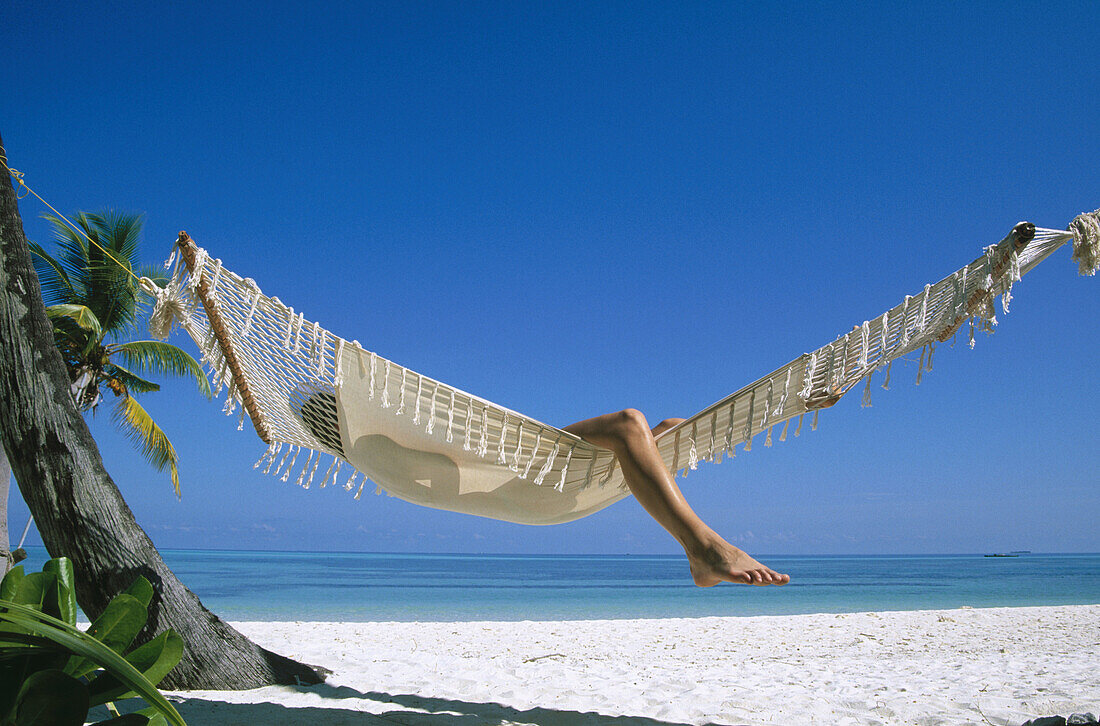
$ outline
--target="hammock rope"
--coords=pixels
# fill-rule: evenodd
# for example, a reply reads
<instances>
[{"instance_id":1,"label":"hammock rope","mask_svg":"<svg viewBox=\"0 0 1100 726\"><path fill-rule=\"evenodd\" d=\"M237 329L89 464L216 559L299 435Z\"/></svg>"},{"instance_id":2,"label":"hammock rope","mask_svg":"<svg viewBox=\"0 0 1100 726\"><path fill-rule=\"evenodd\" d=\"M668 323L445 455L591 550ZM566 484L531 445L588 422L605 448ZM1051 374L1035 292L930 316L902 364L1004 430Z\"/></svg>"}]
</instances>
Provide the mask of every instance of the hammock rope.
<instances>
[{"instance_id":1,"label":"hammock rope","mask_svg":"<svg viewBox=\"0 0 1100 726\"><path fill-rule=\"evenodd\" d=\"M239 404L268 448L254 467L288 482L301 461L295 482L309 489L320 466L325 487L346 462L354 472L343 486L358 499L368 478L383 491L419 504L540 525L579 518L629 495L613 453L549 425L423 375L335 335L225 267L181 232L176 245L181 254L164 289L148 283L157 301L150 323L153 334L163 339L177 321L196 342L217 389L225 388L227 414ZM972 262L888 310L738 390L657 436L657 449L672 475L683 477L702 461L718 463L752 447L754 437L765 432L765 446L772 446L772 428L784 424L778 439L785 442L790 420L798 418L793 436L801 434L803 416L811 412L816 430L818 414L864 380L863 405L870 405L870 381L875 371L886 369L882 388L888 388L892 361L920 351L916 383L931 366L935 345L953 337L969 323L968 342L973 347L975 330L991 333L997 323L994 301L999 296L1006 315L1015 282L1070 239L1080 274L1092 275L1100 264L1100 212L1079 215L1066 231L1038 228L1024 221Z\"/></svg>"}]
</instances>

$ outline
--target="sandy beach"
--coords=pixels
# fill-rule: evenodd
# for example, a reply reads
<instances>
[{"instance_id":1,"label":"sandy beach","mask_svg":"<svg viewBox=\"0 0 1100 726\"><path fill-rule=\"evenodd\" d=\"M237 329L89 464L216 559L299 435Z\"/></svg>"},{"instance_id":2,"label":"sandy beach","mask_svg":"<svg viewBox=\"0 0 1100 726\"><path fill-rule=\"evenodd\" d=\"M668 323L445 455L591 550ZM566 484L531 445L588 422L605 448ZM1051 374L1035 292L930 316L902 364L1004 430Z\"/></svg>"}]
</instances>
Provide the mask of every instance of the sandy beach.
<instances>
[{"instance_id":1,"label":"sandy beach","mask_svg":"<svg viewBox=\"0 0 1100 726\"><path fill-rule=\"evenodd\" d=\"M689 724L917 724L987 724L1016 726L1035 716L1100 711L1100 605L1088 605L839 614L679 619L518 622L392 623L242 622L234 625L267 648L334 671L325 685L310 687L272 687L243 692L183 692L171 694L191 724L317 724L324 726L359 724L636 724L654 726Z\"/></svg>"}]
</instances>

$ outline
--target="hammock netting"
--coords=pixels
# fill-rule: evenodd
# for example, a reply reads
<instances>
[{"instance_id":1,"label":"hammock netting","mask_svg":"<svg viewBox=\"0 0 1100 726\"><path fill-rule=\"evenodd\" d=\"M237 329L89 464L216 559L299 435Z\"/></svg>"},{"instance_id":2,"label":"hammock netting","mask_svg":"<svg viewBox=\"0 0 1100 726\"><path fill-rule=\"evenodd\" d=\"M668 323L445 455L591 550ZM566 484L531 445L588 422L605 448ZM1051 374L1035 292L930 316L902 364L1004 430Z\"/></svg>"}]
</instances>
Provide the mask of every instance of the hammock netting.
<instances>
[{"instance_id":1,"label":"hammock netting","mask_svg":"<svg viewBox=\"0 0 1100 726\"><path fill-rule=\"evenodd\" d=\"M264 295L253 280L236 275L181 233L173 272L167 287L143 284L157 299L149 327L163 339L177 321L198 345L217 394L226 390L225 414L238 414L240 430L246 416L268 447L254 468L305 487L339 485L359 498L369 479L382 491L417 504L528 524L552 524L584 517L630 494L613 454L567 432L428 377L337 336L275 298ZM818 413L865 380L864 404L868 404L872 373L884 369L884 389L889 383L891 361L920 351L917 380L930 366L937 345L961 333L973 347L975 332L994 330L996 297L1007 314L1014 283L1066 242L1074 239L1074 255L1084 275L1096 272L1100 231L1097 212L1079 216L1066 232L1021 223L969 264L904 299L896 306L730 394L656 437L659 451L672 476L684 476L701 462L717 462L752 448L755 437L763 434L763 446L800 434L807 413L815 429Z\"/></svg>"}]
</instances>

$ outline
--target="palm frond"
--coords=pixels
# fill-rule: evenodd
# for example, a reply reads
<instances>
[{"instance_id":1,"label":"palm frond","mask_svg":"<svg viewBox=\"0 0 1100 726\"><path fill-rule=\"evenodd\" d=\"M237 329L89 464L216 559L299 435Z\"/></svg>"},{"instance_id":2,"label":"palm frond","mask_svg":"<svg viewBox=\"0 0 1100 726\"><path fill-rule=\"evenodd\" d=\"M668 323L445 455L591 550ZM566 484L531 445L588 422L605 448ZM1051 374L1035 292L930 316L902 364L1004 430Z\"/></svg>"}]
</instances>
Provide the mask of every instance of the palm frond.
<instances>
[{"instance_id":1,"label":"palm frond","mask_svg":"<svg viewBox=\"0 0 1100 726\"><path fill-rule=\"evenodd\" d=\"M154 392L160 390L160 385L140 377L117 363L113 362L104 368L104 374L111 378L116 378L132 393L143 393Z\"/></svg>"},{"instance_id":2,"label":"palm frond","mask_svg":"<svg viewBox=\"0 0 1100 726\"><path fill-rule=\"evenodd\" d=\"M28 242L35 270L39 279L44 301L47 305L67 303L72 303L80 296L63 265L47 253L41 246L34 242Z\"/></svg>"},{"instance_id":3,"label":"palm frond","mask_svg":"<svg viewBox=\"0 0 1100 726\"><path fill-rule=\"evenodd\" d=\"M134 271L137 262L142 224L142 216L109 211L101 213L79 213L75 218L75 225L80 231L72 228L58 217L45 216L53 227L59 250L57 260L75 287L83 292L80 298L66 301L85 305L93 310L105 331L120 332L134 326L139 308L138 303L140 292Z\"/></svg>"},{"instance_id":4,"label":"palm frond","mask_svg":"<svg viewBox=\"0 0 1100 726\"><path fill-rule=\"evenodd\" d=\"M177 464L178 458L173 446L164 433L147 412L133 397L125 395L118 398L113 413L113 419L118 427L123 430L139 452L159 471L169 468L174 489L177 497L181 497Z\"/></svg>"},{"instance_id":5,"label":"palm frond","mask_svg":"<svg viewBox=\"0 0 1100 726\"><path fill-rule=\"evenodd\" d=\"M64 318L72 320L80 328L97 337L102 336L102 330L97 317L88 307L82 305L66 304L57 304L46 307L47 316L52 320L56 320Z\"/></svg>"},{"instance_id":6,"label":"palm frond","mask_svg":"<svg viewBox=\"0 0 1100 726\"><path fill-rule=\"evenodd\" d=\"M201 393L209 398L211 394L209 382L199 363L187 353L175 345L159 341L144 340L113 344L108 347L108 352L112 357L117 355L128 365L141 372L194 378Z\"/></svg>"}]
</instances>

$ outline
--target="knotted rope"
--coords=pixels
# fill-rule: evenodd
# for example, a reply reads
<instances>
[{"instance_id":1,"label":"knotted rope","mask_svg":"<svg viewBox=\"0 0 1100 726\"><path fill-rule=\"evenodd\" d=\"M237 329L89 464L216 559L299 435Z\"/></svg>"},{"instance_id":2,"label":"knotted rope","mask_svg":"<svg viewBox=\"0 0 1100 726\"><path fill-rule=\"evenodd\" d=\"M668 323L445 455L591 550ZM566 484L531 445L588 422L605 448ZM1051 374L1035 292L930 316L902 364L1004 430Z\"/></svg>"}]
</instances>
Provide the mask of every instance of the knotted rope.
<instances>
[{"instance_id":1,"label":"knotted rope","mask_svg":"<svg viewBox=\"0 0 1100 726\"><path fill-rule=\"evenodd\" d=\"M1091 276L1095 274L1100 267L1100 208L1098 210L1078 215L1070 224L1067 229L1073 234L1073 252L1072 259L1079 263L1079 274Z\"/></svg>"}]
</instances>

